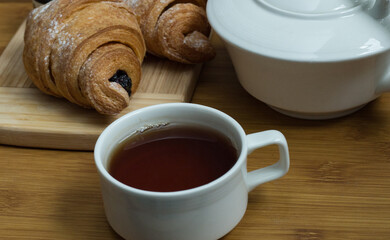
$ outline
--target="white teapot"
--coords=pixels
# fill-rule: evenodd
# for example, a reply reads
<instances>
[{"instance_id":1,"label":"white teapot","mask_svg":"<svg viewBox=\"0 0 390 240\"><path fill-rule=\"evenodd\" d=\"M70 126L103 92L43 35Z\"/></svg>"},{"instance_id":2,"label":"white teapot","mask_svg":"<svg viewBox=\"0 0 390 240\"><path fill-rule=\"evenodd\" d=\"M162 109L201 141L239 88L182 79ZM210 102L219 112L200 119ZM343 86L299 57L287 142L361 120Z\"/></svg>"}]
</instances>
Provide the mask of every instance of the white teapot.
<instances>
[{"instance_id":1,"label":"white teapot","mask_svg":"<svg viewBox=\"0 0 390 240\"><path fill-rule=\"evenodd\" d=\"M390 89L390 12L389 0L209 0L207 6L207 15L212 28L224 41L241 84L250 94L278 111L291 116L308 119L325 119L339 117L352 113Z\"/></svg>"}]
</instances>

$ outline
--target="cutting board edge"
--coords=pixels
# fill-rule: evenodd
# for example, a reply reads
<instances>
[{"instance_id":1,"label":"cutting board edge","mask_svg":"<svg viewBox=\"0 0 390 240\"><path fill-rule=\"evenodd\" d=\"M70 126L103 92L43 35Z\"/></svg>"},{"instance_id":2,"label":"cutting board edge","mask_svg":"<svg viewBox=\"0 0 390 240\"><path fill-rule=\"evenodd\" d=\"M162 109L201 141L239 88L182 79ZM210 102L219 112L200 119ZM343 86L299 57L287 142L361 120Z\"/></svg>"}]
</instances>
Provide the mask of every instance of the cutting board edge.
<instances>
[{"instance_id":1,"label":"cutting board edge","mask_svg":"<svg viewBox=\"0 0 390 240\"><path fill-rule=\"evenodd\" d=\"M33 85L26 75L20 76L20 69L23 65L21 59L24 44L23 38L26 20L20 26L0 56L0 93L3 93L0 97L0 114L4 114L0 119L0 144L25 147L79 150L92 150L99 135L111 122L128 113L147 106L164 103L175 102L191 102L203 64L199 64L191 66L172 62L162 59L158 61L151 60L147 66L149 77L153 77L151 90L139 91L133 96L131 105L126 109L116 116L107 120L95 121L96 113L86 113L83 108L76 105L72 106L63 99L57 99L39 92ZM65 126L57 127L57 124L69 124L69 129ZM69 116L72 112L75 117Z\"/></svg>"}]
</instances>

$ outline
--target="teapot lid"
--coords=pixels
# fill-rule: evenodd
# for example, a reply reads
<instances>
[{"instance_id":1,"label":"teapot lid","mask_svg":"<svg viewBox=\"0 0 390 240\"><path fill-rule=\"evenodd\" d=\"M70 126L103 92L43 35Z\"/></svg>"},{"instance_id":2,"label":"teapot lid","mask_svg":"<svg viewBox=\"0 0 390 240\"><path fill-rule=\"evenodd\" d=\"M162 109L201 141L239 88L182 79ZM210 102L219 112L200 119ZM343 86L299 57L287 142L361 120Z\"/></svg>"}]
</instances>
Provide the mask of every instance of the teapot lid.
<instances>
[{"instance_id":1,"label":"teapot lid","mask_svg":"<svg viewBox=\"0 0 390 240\"><path fill-rule=\"evenodd\" d=\"M390 18L375 19L376 16L388 14L387 7L377 6L373 15L368 10L373 7L371 1L353 0L245 0L241 1L233 0L209 0L207 6L208 19L214 30L218 34L227 42L252 52L272 57L300 61L336 61L357 58L382 52L390 48Z\"/></svg>"}]
</instances>

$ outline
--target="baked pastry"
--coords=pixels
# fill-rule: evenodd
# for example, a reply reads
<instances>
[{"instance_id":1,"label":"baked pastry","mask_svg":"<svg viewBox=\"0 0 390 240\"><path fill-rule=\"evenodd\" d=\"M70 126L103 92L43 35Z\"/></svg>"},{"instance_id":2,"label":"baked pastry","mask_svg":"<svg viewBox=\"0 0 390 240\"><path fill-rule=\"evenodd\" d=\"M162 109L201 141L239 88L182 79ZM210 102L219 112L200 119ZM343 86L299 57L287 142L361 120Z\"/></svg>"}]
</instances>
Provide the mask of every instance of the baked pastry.
<instances>
[{"instance_id":1,"label":"baked pastry","mask_svg":"<svg viewBox=\"0 0 390 240\"><path fill-rule=\"evenodd\" d=\"M205 9L207 0L125 0L132 8L139 19L140 26L144 36L148 52L161 57L165 57L171 60L184 63L199 63L207 61L215 57L215 52L209 40L208 36L210 32L210 26L208 22Z\"/></svg>"},{"instance_id":2,"label":"baked pastry","mask_svg":"<svg viewBox=\"0 0 390 240\"><path fill-rule=\"evenodd\" d=\"M144 40L137 19L129 5L120 0L107 0L103 1L95 0L56 0L33 10L28 16L25 34L25 46L23 56L24 64L28 75L36 86L42 91L48 94L65 98L74 103L89 108L95 108L100 114L116 114L128 106L131 95L137 90L141 77L141 66L146 50Z\"/></svg>"}]
</instances>

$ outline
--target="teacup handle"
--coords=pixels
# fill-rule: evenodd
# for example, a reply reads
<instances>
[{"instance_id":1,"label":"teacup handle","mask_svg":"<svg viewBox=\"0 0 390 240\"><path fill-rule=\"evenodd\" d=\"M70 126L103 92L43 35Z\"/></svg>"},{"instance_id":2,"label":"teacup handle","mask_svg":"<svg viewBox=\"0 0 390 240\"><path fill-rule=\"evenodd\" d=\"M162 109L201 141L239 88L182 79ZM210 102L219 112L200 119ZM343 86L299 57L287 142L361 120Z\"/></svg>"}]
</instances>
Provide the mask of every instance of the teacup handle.
<instances>
[{"instance_id":1,"label":"teacup handle","mask_svg":"<svg viewBox=\"0 0 390 240\"><path fill-rule=\"evenodd\" d=\"M256 149L270 145L278 145L280 158L278 162L272 165L259 169L249 172L246 181L249 192L259 185L279 178L286 174L288 172L290 163L289 156L289 152L287 142L284 136L281 132L274 130L269 130L261 132L247 135L248 155Z\"/></svg>"}]
</instances>

